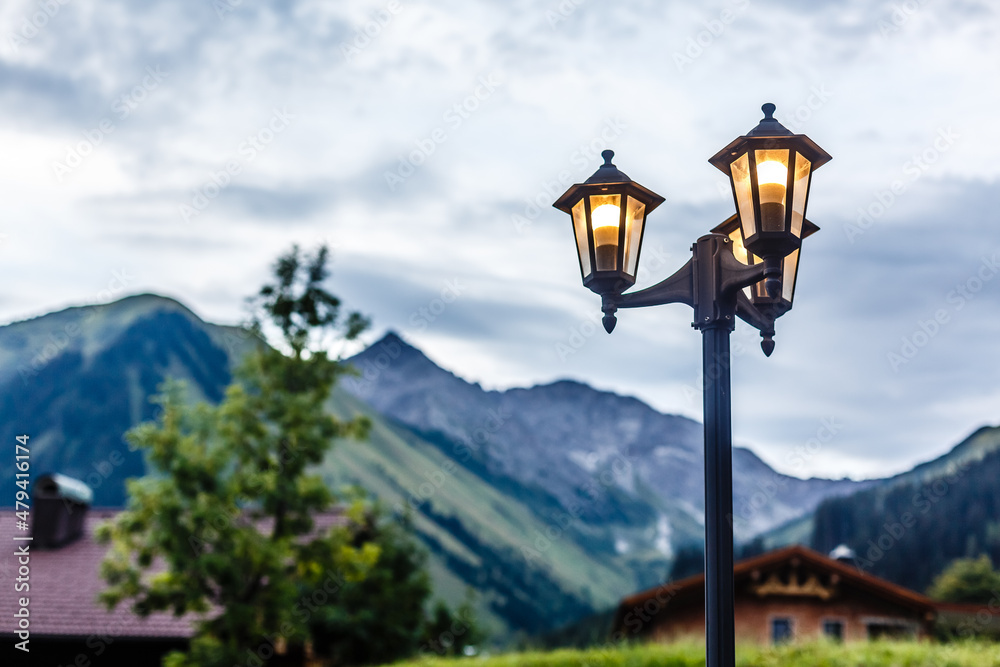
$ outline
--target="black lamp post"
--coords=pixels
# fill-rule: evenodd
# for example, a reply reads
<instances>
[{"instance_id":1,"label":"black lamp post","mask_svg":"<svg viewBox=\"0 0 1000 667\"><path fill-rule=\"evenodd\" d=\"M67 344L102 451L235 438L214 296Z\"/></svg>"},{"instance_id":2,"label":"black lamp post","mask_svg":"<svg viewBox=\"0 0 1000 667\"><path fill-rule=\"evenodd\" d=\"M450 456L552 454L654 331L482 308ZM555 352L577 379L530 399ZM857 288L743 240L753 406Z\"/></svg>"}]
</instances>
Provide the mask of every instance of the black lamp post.
<instances>
[{"instance_id":1,"label":"black lamp post","mask_svg":"<svg viewBox=\"0 0 1000 667\"><path fill-rule=\"evenodd\" d=\"M703 334L705 477L705 577L707 667L733 667L735 663L734 636L730 339L737 316L761 331L764 355L773 352L774 321L792 307L801 240L819 229L805 218L812 171L832 158L805 135L794 135L773 118L774 104L764 104L764 118L749 134L738 138L709 160L730 177L737 213L692 245L692 258L671 277L649 288L623 295L623 291L634 284L646 215L665 199L634 182L612 164L613 151L603 151L605 162L586 183L573 185L553 206L571 215L584 285L602 296L603 325L609 334L615 327L617 309L685 302L695 310L693 326Z\"/></svg>"}]
</instances>

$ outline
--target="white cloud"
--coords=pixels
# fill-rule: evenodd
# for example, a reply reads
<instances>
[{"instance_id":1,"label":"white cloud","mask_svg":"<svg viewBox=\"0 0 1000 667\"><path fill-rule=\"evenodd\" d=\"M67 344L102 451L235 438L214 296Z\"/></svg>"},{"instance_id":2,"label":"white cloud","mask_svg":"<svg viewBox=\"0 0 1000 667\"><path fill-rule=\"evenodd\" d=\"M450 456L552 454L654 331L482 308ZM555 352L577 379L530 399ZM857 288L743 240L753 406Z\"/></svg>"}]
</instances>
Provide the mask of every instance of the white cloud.
<instances>
[{"instance_id":1,"label":"white cloud","mask_svg":"<svg viewBox=\"0 0 1000 667\"><path fill-rule=\"evenodd\" d=\"M0 194L5 202L0 257L12 281L0 304L6 321L94 298L118 268L132 267L138 289L172 293L212 320L238 320L243 297L262 281L274 256L294 241L336 240L335 288L383 326L402 328L443 282L460 275L471 290L414 339L443 364L492 387L572 377L643 398L661 409L697 416L701 406L690 397L699 372L699 341L682 306L622 314L614 337L598 332L568 359L555 349L599 302L580 286L567 220L545 206L520 233L511 221L565 172L579 182L600 164L579 147L598 138L609 119L623 126L611 142L622 170L669 200L651 219L646 242L671 256L645 279L648 285L682 264L690 242L731 213L732 199L717 189L722 177L706 161L718 148L755 125L764 101L835 156L815 179L809 216L824 228L804 250L797 308L779 323L776 355L767 361L755 348L735 359L735 435L775 463L831 411L850 424L809 473L869 475L942 453L964 432L997 419L993 367L999 282L990 283L920 355L896 373L884 358L977 263L980 252L1000 247L995 209L998 181L995 67L1000 51L996 5L928 3L892 24L894 3L839 2L573 3L490 2L387 2L242 2L220 18L208 3L70 1L13 51L8 44L38 5L26 0L0 8ZM948 128L959 135L852 244L844 231ZM234 158L242 168L190 225L177 210ZM107 117L115 129L59 184L51 167ZM249 161L239 147L266 127L275 109L287 109L295 120ZM391 190L385 178L437 131L444 132L406 180ZM149 66L170 74L122 117L114 105L141 86ZM368 26L371 38L349 60L344 51ZM480 79L493 73L503 82L484 96Z\"/></svg>"}]
</instances>

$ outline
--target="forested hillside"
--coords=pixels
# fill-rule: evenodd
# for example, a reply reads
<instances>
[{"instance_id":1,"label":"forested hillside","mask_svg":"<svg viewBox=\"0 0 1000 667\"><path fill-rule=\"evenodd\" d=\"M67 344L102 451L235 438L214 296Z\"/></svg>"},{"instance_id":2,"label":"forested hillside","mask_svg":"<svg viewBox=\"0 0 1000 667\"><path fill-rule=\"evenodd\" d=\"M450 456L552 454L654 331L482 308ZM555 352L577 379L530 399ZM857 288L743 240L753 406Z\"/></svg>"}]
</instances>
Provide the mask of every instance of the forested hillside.
<instances>
[{"instance_id":1,"label":"forested hillside","mask_svg":"<svg viewBox=\"0 0 1000 667\"><path fill-rule=\"evenodd\" d=\"M845 497L827 499L815 511L811 544L823 553L842 543L852 547L858 555L858 568L919 591L924 591L932 581L953 559L988 554L996 564L1000 561L1000 451L1000 428L982 428L944 457L919 467L883 485Z\"/></svg>"}]
</instances>

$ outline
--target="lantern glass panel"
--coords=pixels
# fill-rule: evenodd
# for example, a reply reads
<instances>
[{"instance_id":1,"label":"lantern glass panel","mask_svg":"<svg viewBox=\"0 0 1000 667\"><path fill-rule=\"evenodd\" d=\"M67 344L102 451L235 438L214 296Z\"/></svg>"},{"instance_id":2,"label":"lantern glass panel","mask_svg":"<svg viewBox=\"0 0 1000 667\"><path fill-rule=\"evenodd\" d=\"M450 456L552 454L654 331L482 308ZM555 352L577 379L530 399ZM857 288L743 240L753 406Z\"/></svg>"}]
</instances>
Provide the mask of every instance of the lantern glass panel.
<instances>
[{"instance_id":1,"label":"lantern glass panel","mask_svg":"<svg viewBox=\"0 0 1000 667\"><path fill-rule=\"evenodd\" d=\"M799 249L797 249L783 259L782 299L791 303L793 298L799 252Z\"/></svg>"},{"instance_id":2,"label":"lantern glass panel","mask_svg":"<svg viewBox=\"0 0 1000 667\"><path fill-rule=\"evenodd\" d=\"M629 196L626 203L625 266L625 272L631 276L635 276L639 254L645 214L645 204L633 196Z\"/></svg>"},{"instance_id":3,"label":"lantern glass panel","mask_svg":"<svg viewBox=\"0 0 1000 667\"><path fill-rule=\"evenodd\" d=\"M747 251L743 243L743 238L740 228L736 227L729 233L729 237L733 245L733 254L737 260L746 265L750 265L750 255ZM752 297L751 285L743 288L744 292L748 298ZM754 255L754 260L758 259Z\"/></svg>"},{"instance_id":4,"label":"lantern glass panel","mask_svg":"<svg viewBox=\"0 0 1000 667\"><path fill-rule=\"evenodd\" d=\"M783 149L755 150L756 171L761 215L760 230L764 232L780 232L784 230L786 200L788 177L788 150Z\"/></svg>"},{"instance_id":5,"label":"lantern glass panel","mask_svg":"<svg viewBox=\"0 0 1000 667\"><path fill-rule=\"evenodd\" d=\"M811 170L811 162L800 153L796 152L793 188L791 225L791 233L797 238L801 238L802 232L802 222L805 215L806 201Z\"/></svg>"},{"instance_id":6,"label":"lantern glass panel","mask_svg":"<svg viewBox=\"0 0 1000 667\"><path fill-rule=\"evenodd\" d=\"M621 218L620 194L608 194L606 195L590 195L591 221L595 247L595 271L619 271L618 258Z\"/></svg>"},{"instance_id":7,"label":"lantern glass panel","mask_svg":"<svg viewBox=\"0 0 1000 667\"><path fill-rule=\"evenodd\" d=\"M585 202L582 197L572 208L572 219L578 250L582 275L585 280L592 272L589 248L586 218L585 211Z\"/></svg>"},{"instance_id":8,"label":"lantern glass panel","mask_svg":"<svg viewBox=\"0 0 1000 667\"><path fill-rule=\"evenodd\" d=\"M738 228L734 228L729 234L729 237L733 245L733 253L736 259L746 266L750 264L748 253L743 243L743 236Z\"/></svg>"},{"instance_id":9,"label":"lantern glass panel","mask_svg":"<svg viewBox=\"0 0 1000 667\"><path fill-rule=\"evenodd\" d=\"M770 300L770 298L766 291L765 285L765 281L762 280L754 284L753 289L754 297L757 299ZM755 265L764 262L761 258L756 255L751 254L750 256L753 264Z\"/></svg>"},{"instance_id":10,"label":"lantern glass panel","mask_svg":"<svg viewBox=\"0 0 1000 667\"><path fill-rule=\"evenodd\" d=\"M731 163L730 167L732 176L733 186L740 218L743 229L744 238L748 238L756 234L756 229L752 198L752 189L750 177L749 155L745 153Z\"/></svg>"}]
</instances>

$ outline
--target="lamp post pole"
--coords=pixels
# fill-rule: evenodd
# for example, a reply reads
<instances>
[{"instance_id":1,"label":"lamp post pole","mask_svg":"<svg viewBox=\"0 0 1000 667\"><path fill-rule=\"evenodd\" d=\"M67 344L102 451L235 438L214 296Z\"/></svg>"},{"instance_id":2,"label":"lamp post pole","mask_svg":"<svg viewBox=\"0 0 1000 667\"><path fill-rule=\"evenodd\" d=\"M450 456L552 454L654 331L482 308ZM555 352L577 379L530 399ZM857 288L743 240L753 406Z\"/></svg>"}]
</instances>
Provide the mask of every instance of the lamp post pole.
<instances>
[{"instance_id":1,"label":"lamp post pole","mask_svg":"<svg viewBox=\"0 0 1000 667\"><path fill-rule=\"evenodd\" d=\"M706 667L733 667L735 659L733 569L733 530L731 520L733 515L730 350L730 329L720 322L702 330L703 344L703 411L705 454L705 587Z\"/></svg>"},{"instance_id":2,"label":"lamp post pole","mask_svg":"<svg viewBox=\"0 0 1000 667\"><path fill-rule=\"evenodd\" d=\"M762 331L766 350L773 330L773 321L754 309L741 289L765 279L764 264L746 266L734 257L731 239L719 234L708 234L692 246L692 260L676 273L658 285L626 295L606 295L602 300L606 327L614 325L616 309L676 303L685 303L693 307L695 318L692 326L701 331L703 347L703 412L705 455L705 597L706 667L733 667L735 663L735 628L733 582L733 514L730 340L737 315Z\"/></svg>"},{"instance_id":3,"label":"lamp post pole","mask_svg":"<svg viewBox=\"0 0 1000 667\"><path fill-rule=\"evenodd\" d=\"M773 118L774 104L763 105L764 117L755 129L732 142L708 161L730 177L738 213L693 244L691 260L669 278L651 287L634 292L623 293L634 284L646 215L665 201L662 197L631 180L612 163L613 151L602 152L605 162L586 183L572 185L553 205L571 216L584 285L602 297L603 325L609 334L615 328L617 309L684 303L694 308L693 327L701 331L703 342L705 481L705 607L706 667L735 667L735 630L733 568L733 489L730 354L730 338L737 316L761 332L763 352L769 357L774 348L774 320L791 309L801 241L819 229L804 217L812 171L832 158L805 135L794 135Z\"/></svg>"}]
</instances>

